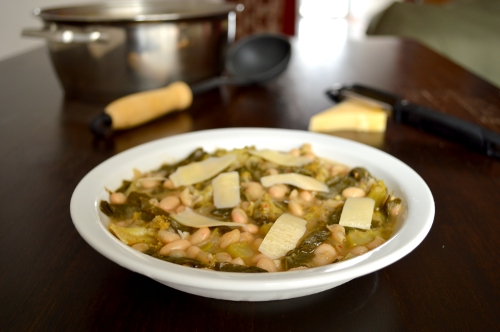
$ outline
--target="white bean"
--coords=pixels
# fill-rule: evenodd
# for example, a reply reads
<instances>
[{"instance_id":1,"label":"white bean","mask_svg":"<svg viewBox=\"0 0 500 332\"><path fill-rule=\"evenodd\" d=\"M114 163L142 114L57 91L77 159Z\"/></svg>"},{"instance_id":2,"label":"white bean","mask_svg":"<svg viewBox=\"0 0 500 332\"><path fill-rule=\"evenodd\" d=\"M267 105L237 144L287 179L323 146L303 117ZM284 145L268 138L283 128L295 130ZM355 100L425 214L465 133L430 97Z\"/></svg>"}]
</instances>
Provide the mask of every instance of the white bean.
<instances>
[{"instance_id":1,"label":"white bean","mask_svg":"<svg viewBox=\"0 0 500 332\"><path fill-rule=\"evenodd\" d=\"M186 251L186 253L187 257L195 259L201 250L198 246L190 246Z\"/></svg>"},{"instance_id":2,"label":"white bean","mask_svg":"<svg viewBox=\"0 0 500 332\"><path fill-rule=\"evenodd\" d=\"M216 254L215 257L218 262L221 262L228 263L232 261L232 259L231 255L225 252L220 252Z\"/></svg>"},{"instance_id":3,"label":"white bean","mask_svg":"<svg viewBox=\"0 0 500 332\"><path fill-rule=\"evenodd\" d=\"M330 170L330 176L332 176L332 177L346 172L346 167L341 165L334 165Z\"/></svg>"},{"instance_id":4,"label":"white bean","mask_svg":"<svg viewBox=\"0 0 500 332\"><path fill-rule=\"evenodd\" d=\"M149 245L145 243L137 243L131 246L131 247L136 250L142 252L144 252L148 250L149 249Z\"/></svg>"},{"instance_id":5,"label":"white bean","mask_svg":"<svg viewBox=\"0 0 500 332\"><path fill-rule=\"evenodd\" d=\"M234 259L230 262L233 264L238 265L245 266L245 264L242 258L240 257L238 257Z\"/></svg>"},{"instance_id":6,"label":"white bean","mask_svg":"<svg viewBox=\"0 0 500 332\"><path fill-rule=\"evenodd\" d=\"M338 207L338 206L343 204L343 201L331 199L327 199L329 200L323 201L323 203L324 205L330 208L334 208Z\"/></svg>"},{"instance_id":7,"label":"white bean","mask_svg":"<svg viewBox=\"0 0 500 332\"><path fill-rule=\"evenodd\" d=\"M175 187L175 186L172 180L170 179L166 179L163 183L163 187L167 189L174 189Z\"/></svg>"},{"instance_id":8,"label":"white bean","mask_svg":"<svg viewBox=\"0 0 500 332\"><path fill-rule=\"evenodd\" d=\"M254 182L250 182L246 184L245 193L247 197L250 201L255 201L259 199L264 193L264 189L260 183Z\"/></svg>"},{"instance_id":9,"label":"white bean","mask_svg":"<svg viewBox=\"0 0 500 332\"><path fill-rule=\"evenodd\" d=\"M187 206L181 205L180 205L175 209L175 213L180 213L184 211L186 207Z\"/></svg>"},{"instance_id":10,"label":"white bean","mask_svg":"<svg viewBox=\"0 0 500 332\"><path fill-rule=\"evenodd\" d=\"M178 257L178 258L182 257L186 257L187 255L185 251L180 249L175 249L170 252L169 257Z\"/></svg>"},{"instance_id":11,"label":"white bean","mask_svg":"<svg viewBox=\"0 0 500 332\"><path fill-rule=\"evenodd\" d=\"M263 240L263 238L256 238L252 244L251 247L256 251L257 251L261 244Z\"/></svg>"},{"instance_id":12,"label":"white bean","mask_svg":"<svg viewBox=\"0 0 500 332\"><path fill-rule=\"evenodd\" d=\"M253 234L257 234L259 232L259 228L257 225L253 224L249 224L251 223L247 224L246 228L249 233Z\"/></svg>"},{"instance_id":13,"label":"white bean","mask_svg":"<svg viewBox=\"0 0 500 332\"><path fill-rule=\"evenodd\" d=\"M193 203L193 199L192 196L189 191L189 188L185 188L181 193L180 195L180 199L183 205L190 207L192 207Z\"/></svg>"},{"instance_id":14,"label":"white bean","mask_svg":"<svg viewBox=\"0 0 500 332\"><path fill-rule=\"evenodd\" d=\"M127 198L123 193L119 192L115 192L110 195L110 203L113 204L123 204L126 202Z\"/></svg>"},{"instance_id":15,"label":"white bean","mask_svg":"<svg viewBox=\"0 0 500 332\"><path fill-rule=\"evenodd\" d=\"M230 245L239 241L240 236L240 232L237 228L233 230L224 234L220 237L219 244L220 248L224 249L228 247Z\"/></svg>"},{"instance_id":16,"label":"white bean","mask_svg":"<svg viewBox=\"0 0 500 332\"><path fill-rule=\"evenodd\" d=\"M363 246L356 246L350 250L350 253L357 256L361 255L369 251L367 247Z\"/></svg>"},{"instance_id":17,"label":"white bean","mask_svg":"<svg viewBox=\"0 0 500 332\"><path fill-rule=\"evenodd\" d=\"M275 184L268 189L268 193L270 194L272 198L279 200L282 200L290 190L288 186L284 184Z\"/></svg>"},{"instance_id":18,"label":"white bean","mask_svg":"<svg viewBox=\"0 0 500 332\"><path fill-rule=\"evenodd\" d=\"M270 258L266 257L261 257L263 258L260 258L256 265L258 267L266 270L269 272L278 272L278 269L274 263Z\"/></svg>"},{"instance_id":19,"label":"white bean","mask_svg":"<svg viewBox=\"0 0 500 332\"><path fill-rule=\"evenodd\" d=\"M196 257L196 259L200 261L202 263L210 265L212 262L213 264L214 259L213 255L210 253L202 251L200 251Z\"/></svg>"},{"instance_id":20,"label":"white bean","mask_svg":"<svg viewBox=\"0 0 500 332\"><path fill-rule=\"evenodd\" d=\"M253 242L254 240L254 236L249 232L242 232L240 235L239 243L240 242L247 242L249 244Z\"/></svg>"},{"instance_id":21,"label":"white bean","mask_svg":"<svg viewBox=\"0 0 500 332\"><path fill-rule=\"evenodd\" d=\"M233 222L245 224L248 223L248 217L244 210L240 208L234 208L231 213L231 217L233 221Z\"/></svg>"},{"instance_id":22,"label":"white bean","mask_svg":"<svg viewBox=\"0 0 500 332\"><path fill-rule=\"evenodd\" d=\"M322 266L333 263L337 257L339 255L338 254L334 248L329 244L325 243L319 245L314 252L314 256L313 261L316 266Z\"/></svg>"},{"instance_id":23,"label":"white bean","mask_svg":"<svg viewBox=\"0 0 500 332\"><path fill-rule=\"evenodd\" d=\"M253 204L253 202L251 203L247 201L243 201L242 203L241 201L240 207L244 210L248 210L251 204Z\"/></svg>"},{"instance_id":24,"label":"white bean","mask_svg":"<svg viewBox=\"0 0 500 332\"><path fill-rule=\"evenodd\" d=\"M295 200L291 200L288 205L288 207L291 213L298 217L303 216L304 213L303 208L299 202Z\"/></svg>"},{"instance_id":25,"label":"white bean","mask_svg":"<svg viewBox=\"0 0 500 332\"><path fill-rule=\"evenodd\" d=\"M304 266L301 266L297 267L291 268L287 271L292 271L305 270L309 268L305 266Z\"/></svg>"},{"instance_id":26,"label":"white bean","mask_svg":"<svg viewBox=\"0 0 500 332\"><path fill-rule=\"evenodd\" d=\"M278 170L274 168L271 168L267 169L266 173L269 175L274 175L279 174Z\"/></svg>"},{"instance_id":27,"label":"white bean","mask_svg":"<svg viewBox=\"0 0 500 332\"><path fill-rule=\"evenodd\" d=\"M166 244L180 239L180 235L176 233L170 232L166 230L161 230L159 231L158 232L158 237L160 240L162 242Z\"/></svg>"},{"instance_id":28,"label":"white bean","mask_svg":"<svg viewBox=\"0 0 500 332\"><path fill-rule=\"evenodd\" d=\"M180 200L178 197L174 196L167 196L160 201L158 206L162 209L166 211L171 211L177 208L180 204Z\"/></svg>"},{"instance_id":29,"label":"white bean","mask_svg":"<svg viewBox=\"0 0 500 332\"><path fill-rule=\"evenodd\" d=\"M314 198L311 192L310 192L306 190L302 190L299 195L301 199L302 199L306 202L310 202Z\"/></svg>"},{"instance_id":30,"label":"white bean","mask_svg":"<svg viewBox=\"0 0 500 332\"><path fill-rule=\"evenodd\" d=\"M132 219L127 219L129 220L121 221L117 222L116 225L120 227L126 227L132 224L135 221Z\"/></svg>"},{"instance_id":31,"label":"white bean","mask_svg":"<svg viewBox=\"0 0 500 332\"><path fill-rule=\"evenodd\" d=\"M394 206L393 206L391 210L390 209L390 214L393 216L397 216L401 213L402 209L402 204L398 204Z\"/></svg>"},{"instance_id":32,"label":"white bean","mask_svg":"<svg viewBox=\"0 0 500 332\"><path fill-rule=\"evenodd\" d=\"M161 183L157 180L144 179L144 180L138 182L142 188L149 189L151 189L156 187Z\"/></svg>"},{"instance_id":33,"label":"white bean","mask_svg":"<svg viewBox=\"0 0 500 332\"><path fill-rule=\"evenodd\" d=\"M364 190L360 188L356 187L348 187L342 191L342 196L346 197L347 198L364 197L366 194Z\"/></svg>"},{"instance_id":34,"label":"white bean","mask_svg":"<svg viewBox=\"0 0 500 332\"><path fill-rule=\"evenodd\" d=\"M260 259L266 257L268 258L269 257L262 253L260 253L258 254L253 256L250 261L252 264L256 264Z\"/></svg>"},{"instance_id":35,"label":"white bean","mask_svg":"<svg viewBox=\"0 0 500 332\"><path fill-rule=\"evenodd\" d=\"M337 243L341 244L346 241L346 237L345 233L338 231L332 233L332 239Z\"/></svg>"},{"instance_id":36,"label":"white bean","mask_svg":"<svg viewBox=\"0 0 500 332\"><path fill-rule=\"evenodd\" d=\"M171 242L162 247L159 252L162 255L167 256L174 250L179 249L184 251L190 247L191 246L191 242L187 240L181 239L179 239Z\"/></svg>"},{"instance_id":37,"label":"white bean","mask_svg":"<svg viewBox=\"0 0 500 332\"><path fill-rule=\"evenodd\" d=\"M210 235L210 229L207 227L204 227L200 228L191 235L190 241L193 245L197 245L205 241Z\"/></svg>"},{"instance_id":38,"label":"white bean","mask_svg":"<svg viewBox=\"0 0 500 332\"><path fill-rule=\"evenodd\" d=\"M345 228L342 226L338 224L333 224L326 227L330 230L332 239L337 243L343 243L346 239Z\"/></svg>"},{"instance_id":39,"label":"white bean","mask_svg":"<svg viewBox=\"0 0 500 332\"><path fill-rule=\"evenodd\" d=\"M364 246L370 250L371 250L385 243L385 239L379 236L377 236L370 242Z\"/></svg>"}]
</instances>

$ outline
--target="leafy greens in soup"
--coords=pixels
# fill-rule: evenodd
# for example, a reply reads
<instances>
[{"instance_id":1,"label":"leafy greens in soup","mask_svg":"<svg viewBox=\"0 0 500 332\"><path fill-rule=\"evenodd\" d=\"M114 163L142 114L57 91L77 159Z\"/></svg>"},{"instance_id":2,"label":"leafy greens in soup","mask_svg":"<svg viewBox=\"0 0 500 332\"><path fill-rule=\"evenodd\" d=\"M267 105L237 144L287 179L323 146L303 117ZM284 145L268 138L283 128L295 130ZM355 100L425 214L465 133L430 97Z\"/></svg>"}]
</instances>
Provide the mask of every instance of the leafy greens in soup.
<instances>
[{"instance_id":1,"label":"leafy greens in soup","mask_svg":"<svg viewBox=\"0 0 500 332\"><path fill-rule=\"evenodd\" d=\"M232 272L275 272L309 268L327 265L361 255L384 243L392 234L397 217L401 214L402 201L388 192L383 180L376 179L364 167L351 168L316 156L308 143L287 152L268 150L257 150L253 147L230 150L221 149L211 153L198 149L176 164L167 164L145 174L135 170L133 180L124 180L121 187L110 193L109 201L100 201L100 210L112 219L108 228L121 242L155 258L190 267Z\"/></svg>"}]
</instances>

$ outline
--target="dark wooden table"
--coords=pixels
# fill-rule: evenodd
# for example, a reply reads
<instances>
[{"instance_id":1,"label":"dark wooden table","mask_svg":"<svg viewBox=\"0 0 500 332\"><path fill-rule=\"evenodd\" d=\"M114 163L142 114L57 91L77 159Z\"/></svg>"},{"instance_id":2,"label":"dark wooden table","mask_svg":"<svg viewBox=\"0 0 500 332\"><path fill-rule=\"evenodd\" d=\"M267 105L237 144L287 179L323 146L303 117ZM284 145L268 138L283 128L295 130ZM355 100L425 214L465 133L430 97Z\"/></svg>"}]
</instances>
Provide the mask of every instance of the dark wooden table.
<instances>
[{"instance_id":1,"label":"dark wooden table","mask_svg":"<svg viewBox=\"0 0 500 332\"><path fill-rule=\"evenodd\" d=\"M172 114L142 127L117 134L107 142L95 140L88 129L88 123L105 105L65 99L44 48L0 62L0 176L0 331L119 331L127 330L200 331L493 331L500 327L500 161L476 153L454 143L390 121L385 135L368 143L402 160L422 176L433 193L436 205L435 223L423 243L407 256L390 266L320 294L289 300L259 303L221 301L191 295L169 288L143 276L126 270L97 253L77 233L70 218L69 205L72 192L84 175L101 162L122 151L148 141L188 131L226 127L270 127L306 130L310 116L331 106L324 93L332 83L364 83L399 94L410 100L485 126L500 133L500 90L418 44L408 40L376 39L330 44L313 43L294 39L294 53L288 70L276 80L262 86L221 89L198 96L189 111Z\"/></svg>"}]
</instances>

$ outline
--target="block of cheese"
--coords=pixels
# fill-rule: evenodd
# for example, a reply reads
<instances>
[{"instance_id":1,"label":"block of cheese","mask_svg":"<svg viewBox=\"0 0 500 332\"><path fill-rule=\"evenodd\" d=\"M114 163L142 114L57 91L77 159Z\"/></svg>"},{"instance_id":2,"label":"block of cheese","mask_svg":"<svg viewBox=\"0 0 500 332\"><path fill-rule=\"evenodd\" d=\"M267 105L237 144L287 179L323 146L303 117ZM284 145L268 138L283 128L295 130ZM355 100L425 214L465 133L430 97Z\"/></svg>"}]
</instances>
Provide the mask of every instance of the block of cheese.
<instances>
[{"instance_id":1,"label":"block of cheese","mask_svg":"<svg viewBox=\"0 0 500 332\"><path fill-rule=\"evenodd\" d=\"M372 198L366 197L359 198L347 198L344 205L341 215L339 223L342 226L350 227L355 228L367 230L370 229L374 210L375 202Z\"/></svg>"},{"instance_id":2,"label":"block of cheese","mask_svg":"<svg viewBox=\"0 0 500 332\"><path fill-rule=\"evenodd\" d=\"M309 131L320 132L347 131L376 132L385 132L387 121L387 112L381 108L376 107L356 100L345 100L330 108L311 117L309 123Z\"/></svg>"}]
</instances>

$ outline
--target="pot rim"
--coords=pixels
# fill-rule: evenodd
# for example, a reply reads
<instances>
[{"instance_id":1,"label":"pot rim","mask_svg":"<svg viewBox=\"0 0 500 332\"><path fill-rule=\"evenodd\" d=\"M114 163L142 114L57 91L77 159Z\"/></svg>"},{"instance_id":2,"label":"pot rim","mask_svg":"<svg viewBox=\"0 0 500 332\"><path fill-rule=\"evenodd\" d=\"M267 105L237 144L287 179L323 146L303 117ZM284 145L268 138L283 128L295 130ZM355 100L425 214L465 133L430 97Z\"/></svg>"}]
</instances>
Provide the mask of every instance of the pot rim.
<instances>
[{"instance_id":1,"label":"pot rim","mask_svg":"<svg viewBox=\"0 0 500 332\"><path fill-rule=\"evenodd\" d=\"M60 7L38 8L34 9L34 15L39 17L45 21L68 22L117 22L122 21L131 22L154 21L174 21L194 19L211 18L227 16L230 12L241 11L243 6L235 4L193 1L176 1L172 2L158 1L131 1L109 2L98 4L92 4Z\"/></svg>"}]
</instances>

